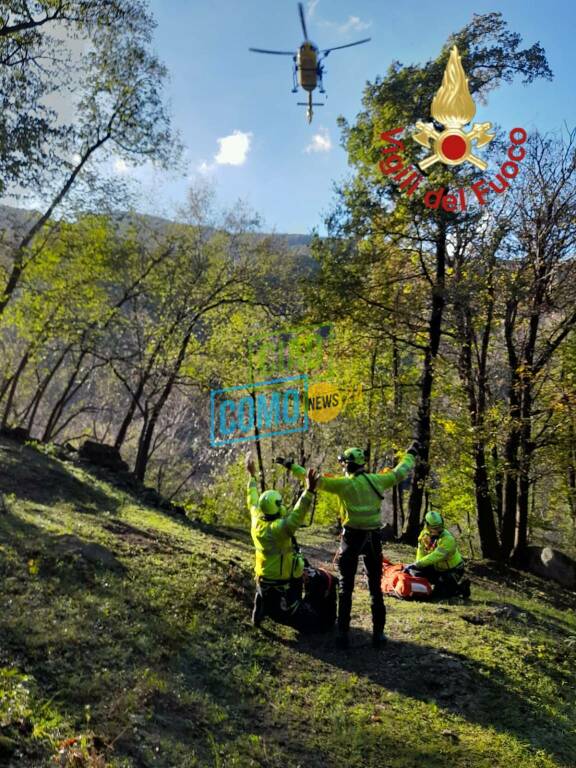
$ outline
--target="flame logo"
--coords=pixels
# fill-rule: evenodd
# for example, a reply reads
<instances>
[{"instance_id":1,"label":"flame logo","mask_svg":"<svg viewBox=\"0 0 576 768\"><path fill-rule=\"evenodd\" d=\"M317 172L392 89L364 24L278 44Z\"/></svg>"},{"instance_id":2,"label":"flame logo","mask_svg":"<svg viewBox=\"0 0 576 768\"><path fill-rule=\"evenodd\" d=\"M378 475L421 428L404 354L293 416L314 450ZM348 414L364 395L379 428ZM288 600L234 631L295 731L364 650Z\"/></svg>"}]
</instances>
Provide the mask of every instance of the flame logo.
<instances>
[{"instance_id":1,"label":"flame logo","mask_svg":"<svg viewBox=\"0 0 576 768\"><path fill-rule=\"evenodd\" d=\"M468 88L468 79L465 74L457 48L455 45L451 50L449 59L444 74L442 84L432 102L431 113L436 121L450 128L458 128L470 122L476 113L476 107Z\"/></svg>"},{"instance_id":2,"label":"flame logo","mask_svg":"<svg viewBox=\"0 0 576 768\"><path fill-rule=\"evenodd\" d=\"M432 123L416 122L417 131L412 138L422 146L433 149L432 153L419 163L420 169L425 170L437 162L453 166L468 162L485 171L488 163L472 154L473 141L478 148L488 144L495 136L489 133L491 123L474 124L468 133L462 131L462 127L471 121L476 112L476 107L468 88L468 81L463 68L458 50L455 45L451 50L449 59L444 74L442 84L432 101L431 112L433 118L445 127L443 131L438 132Z\"/></svg>"}]
</instances>

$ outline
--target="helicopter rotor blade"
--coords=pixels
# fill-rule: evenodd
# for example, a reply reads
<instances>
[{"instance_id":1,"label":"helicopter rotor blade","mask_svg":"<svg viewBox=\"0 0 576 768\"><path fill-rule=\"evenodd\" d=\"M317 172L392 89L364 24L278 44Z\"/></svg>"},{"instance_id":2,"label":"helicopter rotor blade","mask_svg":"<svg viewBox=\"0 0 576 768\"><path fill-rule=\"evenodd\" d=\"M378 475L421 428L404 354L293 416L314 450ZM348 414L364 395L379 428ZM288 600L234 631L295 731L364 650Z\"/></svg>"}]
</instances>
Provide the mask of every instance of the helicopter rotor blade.
<instances>
[{"instance_id":1,"label":"helicopter rotor blade","mask_svg":"<svg viewBox=\"0 0 576 768\"><path fill-rule=\"evenodd\" d=\"M369 42L372 38L367 38L348 44L334 47L327 49L322 50L321 53L323 56L327 56L330 52L336 50L351 47Z\"/></svg>"},{"instance_id":2,"label":"helicopter rotor blade","mask_svg":"<svg viewBox=\"0 0 576 768\"><path fill-rule=\"evenodd\" d=\"M287 55L294 56L297 54L291 50L290 52L284 51L278 51L263 49L253 48L249 48L249 51L261 53L265 54L282 55Z\"/></svg>"},{"instance_id":3,"label":"helicopter rotor blade","mask_svg":"<svg viewBox=\"0 0 576 768\"><path fill-rule=\"evenodd\" d=\"M301 24L305 40L307 41L309 39L306 27L304 12L303 4L300 2L298 5L299 12Z\"/></svg>"}]
</instances>

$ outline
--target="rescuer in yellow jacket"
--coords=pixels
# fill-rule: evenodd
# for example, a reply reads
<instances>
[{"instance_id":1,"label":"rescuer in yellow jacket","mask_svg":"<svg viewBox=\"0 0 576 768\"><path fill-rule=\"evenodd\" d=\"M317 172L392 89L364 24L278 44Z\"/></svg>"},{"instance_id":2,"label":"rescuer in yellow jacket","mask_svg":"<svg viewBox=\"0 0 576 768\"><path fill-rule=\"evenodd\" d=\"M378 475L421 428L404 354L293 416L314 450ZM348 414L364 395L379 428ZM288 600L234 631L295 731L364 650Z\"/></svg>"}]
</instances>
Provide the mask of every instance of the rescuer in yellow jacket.
<instances>
[{"instance_id":1,"label":"rescuer in yellow jacket","mask_svg":"<svg viewBox=\"0 0 576 768\"><path fill-rule=\"evenodd\" d=\"M405 567L405 570L415 575L427 578L434 586L434 597L446 597L458 595L468 598L470 594L470 581L464 577L465 573L463 557L459 551L455 537L445 528L443 517L439 512L433 510L426 513L424 526L419 536L415 562Z\"/></svg>"},{"instance_id":2,"label":"rescuer in yellow jacket","mask_svg":"<svg viewBox=\"0 0 576 768\"><path fill-rule=\"evenodd\" d=\"M306 602L302 600L304 560L295 543L294 534L301 525L313 501L318 478L315 470L309 470L306 476L306 488L292 510L288 511L283 505L282 495L277 490L268 490L261 494L258 493L254 461L248 456L246 460L246 468L250 476L247 489L247 503L251 518L251 534L255 549L255 566L256 588L252 621L257 627L266 615L280 623L289 625L303 632L314 632L322 629L320 619Z\"/></svg>"},{"instance_id":3,"label":"rescuer in yellow jacket","mask_svg":"<svg viewBox=\"0 0 576 768\"><path fill-rule=\"evenodd\" d=\"M349 647L349 632L352 597L359 556L363 555L366 568L371 599L372 627L372 645L379 648L387 641L384 632L386 613L381 587L382 571L381 513L380 508L384 491L403 481L413 469L418 451L418 443L414 440L403 459L393 469L383 473L367 473L365 469L366 458L363 450L359 448L349 448L338 459L345 473L344 477L334 478L321 475L317 483L318 489L335 495L339 498L341 520L343 526L338 557L338 566L340 573L340 586L338 606L338 629L337 646L344 649ZM275 461L284 466L300 479L305 478L306 470L290 460L279 456Z\"/></svg>"}]
</instances>

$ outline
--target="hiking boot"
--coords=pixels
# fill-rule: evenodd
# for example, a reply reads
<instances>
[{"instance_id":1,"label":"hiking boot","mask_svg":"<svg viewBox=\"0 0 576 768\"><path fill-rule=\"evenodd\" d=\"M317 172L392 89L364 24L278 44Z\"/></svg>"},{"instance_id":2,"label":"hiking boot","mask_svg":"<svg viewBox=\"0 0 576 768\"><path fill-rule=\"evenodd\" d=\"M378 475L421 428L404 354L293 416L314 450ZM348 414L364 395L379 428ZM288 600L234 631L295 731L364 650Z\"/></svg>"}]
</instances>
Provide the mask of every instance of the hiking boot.
<instances>
[{"instance_id":1,"label":"hiking boot","mask_svg":"<svg viewBox=\"0 0 576 768\"><path fill-rule=\"evenodd\" d=\"M460 583L459 593L461 597L465 599L469 599L471 594L471 583L469 579L465 579Z\"/></svg>"},{"instance_id":2,"label":"hiking boot","mask_svg":"<svg viewBox=\"0 0 576 768\"><path fill-rule=\"evenodd\" d=\"M342 650L346 650L350 648L349 638L348 634L341 633L336 636L335 643L337 649Z\"/></svg>"},{"instance_id":3,"label":"hiking boot","mask_svg":"<svg viewBox=\"0 0 576 768\"><path fill-rule=\"evenodd\" d=\"M372 636L372 646L377 649L383 648L387 642L387 638L386 634L382 631L383 632L374 632Z\"/></svg>"}]
</instances>

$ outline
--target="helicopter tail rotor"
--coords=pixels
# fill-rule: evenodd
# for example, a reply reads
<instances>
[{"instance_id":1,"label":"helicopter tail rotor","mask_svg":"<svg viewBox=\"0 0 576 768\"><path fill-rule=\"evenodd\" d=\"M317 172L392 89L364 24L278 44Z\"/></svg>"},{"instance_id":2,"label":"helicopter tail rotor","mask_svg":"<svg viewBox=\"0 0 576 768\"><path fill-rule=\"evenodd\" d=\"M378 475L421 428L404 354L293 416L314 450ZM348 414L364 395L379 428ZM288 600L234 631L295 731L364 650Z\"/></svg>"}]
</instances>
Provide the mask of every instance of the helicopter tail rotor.
<instances>
[{"instance_id":1,"label":"helicopter tail rotor","mask_svg":"<svg viewBox=\"0 0 576 768\"><path fill-rule=\"evenodd\" d=\"M300 2L298 5L299 12L301 24L305 40L307 41L308 39L308 35L306 27L303 4Z\"/></svg>"}]
</instances>

